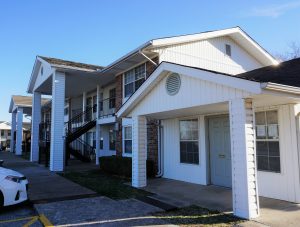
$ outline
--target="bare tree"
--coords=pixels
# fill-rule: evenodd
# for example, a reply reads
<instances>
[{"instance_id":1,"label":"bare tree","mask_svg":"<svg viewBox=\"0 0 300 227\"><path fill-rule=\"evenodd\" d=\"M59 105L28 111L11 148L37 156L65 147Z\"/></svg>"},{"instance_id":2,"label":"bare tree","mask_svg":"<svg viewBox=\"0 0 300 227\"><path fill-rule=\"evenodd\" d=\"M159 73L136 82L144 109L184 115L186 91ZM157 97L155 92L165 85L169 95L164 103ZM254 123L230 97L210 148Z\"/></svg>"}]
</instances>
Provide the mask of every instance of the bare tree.
<instances>
[{"instance_id":1,"label":"bare tree","mask_svg":"<svg viewBox=\"0 0 300 227\"><path fill-rule=\"evenodd\" d=\"M275 57L282 61L285 61L297 58L300 58L300 43L298 42L293 41L288 44L288 51L284 52L286 53L280 54L275 54Z\"/></svg>"}]
</instances>

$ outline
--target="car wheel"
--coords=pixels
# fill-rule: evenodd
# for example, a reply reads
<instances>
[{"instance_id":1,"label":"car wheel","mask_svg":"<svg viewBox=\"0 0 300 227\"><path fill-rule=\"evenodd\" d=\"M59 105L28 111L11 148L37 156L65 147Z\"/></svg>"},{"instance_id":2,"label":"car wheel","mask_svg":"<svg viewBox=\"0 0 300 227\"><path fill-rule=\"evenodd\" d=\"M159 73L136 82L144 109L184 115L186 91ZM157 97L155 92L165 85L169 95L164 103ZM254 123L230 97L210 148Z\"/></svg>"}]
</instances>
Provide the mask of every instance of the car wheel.
<instances>
[{"instance_id":1,"label":"car wheel","mask_svg":"<svg viewBox=\"0 0 300 227\"><path fill-rule=\"evenodd\" d=\"M2 192L0 190L0 207L3 207L4 203L4 197Z\"/></svg>"}]
</instances>

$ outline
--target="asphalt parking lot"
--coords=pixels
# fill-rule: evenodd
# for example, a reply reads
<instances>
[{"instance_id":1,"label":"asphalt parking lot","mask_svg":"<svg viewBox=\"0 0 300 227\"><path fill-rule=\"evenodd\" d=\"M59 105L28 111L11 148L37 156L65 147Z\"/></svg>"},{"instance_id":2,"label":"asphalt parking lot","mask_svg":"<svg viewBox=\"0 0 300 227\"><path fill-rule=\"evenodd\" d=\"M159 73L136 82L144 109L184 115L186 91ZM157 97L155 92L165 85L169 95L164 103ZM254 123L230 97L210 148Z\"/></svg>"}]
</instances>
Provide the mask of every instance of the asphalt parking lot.
<instances>
[{"instance_id":1,"label":"asphalt parking lot","mask_svg":"<svg viewBox=\"0 0 300 227\"><path fill-rule=\"evenodd\" d=\"M28 226L37 227L44 226L40 220L40 218L38 214L31 203L27 202L24 203L12 206L1 208L0 215L0 226L6 227L13 227Z\"/></svg>"}]
</instances>

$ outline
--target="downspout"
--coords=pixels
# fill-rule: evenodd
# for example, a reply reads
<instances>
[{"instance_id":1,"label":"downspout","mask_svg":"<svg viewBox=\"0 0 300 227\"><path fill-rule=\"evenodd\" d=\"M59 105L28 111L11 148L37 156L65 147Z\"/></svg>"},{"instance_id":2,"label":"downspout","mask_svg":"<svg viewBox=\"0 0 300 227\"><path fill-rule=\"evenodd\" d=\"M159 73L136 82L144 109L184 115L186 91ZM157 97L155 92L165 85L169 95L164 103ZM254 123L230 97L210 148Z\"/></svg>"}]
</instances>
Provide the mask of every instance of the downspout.
<instances>
[{"instance_id":1,"label":"downspout","mask_svg":"<svg viewBox=\"0 0 300 227\"><path fill-rule=\"evenodd\" d=\"M163 125L162 127L161 122L159 119L157 127L158 133L158 172L156 176L157 177L162 177L163 175L163 168L164 170L163 163L164 163L163 158L164 154L163 156Z\"/></svg>"}]
</instances>

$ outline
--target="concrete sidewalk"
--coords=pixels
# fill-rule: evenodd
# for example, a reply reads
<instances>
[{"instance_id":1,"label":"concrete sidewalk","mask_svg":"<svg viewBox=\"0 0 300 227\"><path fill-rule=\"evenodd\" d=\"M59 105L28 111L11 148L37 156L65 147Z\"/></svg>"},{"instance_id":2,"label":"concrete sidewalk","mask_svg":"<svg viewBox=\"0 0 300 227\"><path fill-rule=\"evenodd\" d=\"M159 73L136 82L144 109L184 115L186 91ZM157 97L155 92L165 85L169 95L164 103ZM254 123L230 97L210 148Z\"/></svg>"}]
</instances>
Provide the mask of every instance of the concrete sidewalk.
<instances>
[{"instance_id":1,"label":"concrete sidewalk","mask_svg":"<svg viewBox=\"0 0 300 227\"><path fill-rule=\"evenodd\" d=\"M64 199L68 199L77 198L87 197L96 195L95 192L68 180L67 179L49 171L48 169L35 163L33 163L15 155L16 154L5 152L0 152L0 159L4 159L4 163L3 167L15 170L23 174L28 178L29 184L29 198L33 203L52 201Z\"/></svg>"}]
</instances>

